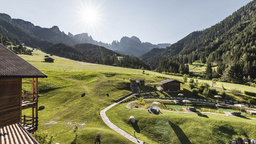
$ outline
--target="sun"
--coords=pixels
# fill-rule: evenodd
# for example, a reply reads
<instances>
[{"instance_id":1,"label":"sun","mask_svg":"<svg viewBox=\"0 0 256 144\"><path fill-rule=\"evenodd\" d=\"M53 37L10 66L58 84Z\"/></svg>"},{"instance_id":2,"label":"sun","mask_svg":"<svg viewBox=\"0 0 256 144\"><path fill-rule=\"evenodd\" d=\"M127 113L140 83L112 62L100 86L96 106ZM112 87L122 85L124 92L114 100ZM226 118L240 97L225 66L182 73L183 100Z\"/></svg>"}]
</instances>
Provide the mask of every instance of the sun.
<instances>
[{"instance_id":1,"label":"sun","mask_svg":"<svg viewBox=\"0 0 256 144\"><path fill-rule=\"evenodd\" d=\"M82 13L83 21L89 25L91 26L96 25L97 25L98 22L99 24L99 14L97 10L97 9L90 7L86 8L85 8Z\"/></svg>"},{"instance_id":2,"label":"sun","mask_svg":"<svg viewBox=\"0 0 256 144\"><path fill-rule=\"evenodd\" d=\"M90 29L94 29L100 24L102 17L101 13L100 6L94 3L89 3L82 5L79 11L80 19L85 26Z\"/></svg>"}]
</instances>

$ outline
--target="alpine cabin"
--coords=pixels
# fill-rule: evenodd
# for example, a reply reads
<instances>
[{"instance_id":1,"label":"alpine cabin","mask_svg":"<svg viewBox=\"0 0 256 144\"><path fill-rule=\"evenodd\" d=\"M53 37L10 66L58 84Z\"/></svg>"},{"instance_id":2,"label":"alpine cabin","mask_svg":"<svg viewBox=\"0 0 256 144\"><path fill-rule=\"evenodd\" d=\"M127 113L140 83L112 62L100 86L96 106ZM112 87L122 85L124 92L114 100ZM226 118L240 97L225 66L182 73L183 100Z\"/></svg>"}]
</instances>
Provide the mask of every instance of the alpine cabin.
<instances>
[{"instance_id":1,"label":"alpine cabin","mask_svg":"<svg viewBox=\"0 0 256 144\"><path fill-rule=\"evenodd\" d=\"M177 80L171 79L167 79L165 80L164 80L157 84L160 84L162 89L165 91L180 91L180 83L183 83Z\"/></svg>"},{"instance_id":2,"label":"alpine cabin","mask_svg":"<svg viewBox=\"0 0 256 144\"><path fill-rule=\"evenodd\" d=\"M0 44L0 117L0 144L20 144L18 143L32 144L38 143L28 132L35 132L38 127L38 78L44 78L48 76L36 68L7 48L4 45ZM27 109L31 112L26 112L26 114L22 114L24 109ZM28 90L24 91L22 86L25 86Z\"/></svg>"}]
</instances>

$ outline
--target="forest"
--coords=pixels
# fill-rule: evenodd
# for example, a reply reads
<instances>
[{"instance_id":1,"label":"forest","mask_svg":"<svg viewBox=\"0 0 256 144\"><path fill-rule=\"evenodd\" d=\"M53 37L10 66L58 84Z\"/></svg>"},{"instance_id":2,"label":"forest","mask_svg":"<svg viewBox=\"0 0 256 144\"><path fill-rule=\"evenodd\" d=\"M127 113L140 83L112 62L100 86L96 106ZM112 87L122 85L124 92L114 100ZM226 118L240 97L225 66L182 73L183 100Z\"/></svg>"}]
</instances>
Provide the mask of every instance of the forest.
<instances>
[{"instance_id":1,"label":"forest","mask_svg":"<svg viewBox=\"0 0 256 144\"><path fill-rule=\"evenodd\" d=\"M207 64L207 69L205 70L205 74L204 78L207 79L217 78L221 81L225 81L235 83L248 83L252 82L256 77L255 73L256 71L256 1L252 1L252 2L233 13L233 14L222 21L211 27L202 31L193 32L186 37L166 49L166 50L150 59L147 62L151 65L152 69L154 69L159 72L184 73L182 70L182 66L187 64L191 64L194 62L198 62L202 63ZM211 66L215 64L215 65L219 66L216 71L211 69Z\"/></svg>"}]
</instances>

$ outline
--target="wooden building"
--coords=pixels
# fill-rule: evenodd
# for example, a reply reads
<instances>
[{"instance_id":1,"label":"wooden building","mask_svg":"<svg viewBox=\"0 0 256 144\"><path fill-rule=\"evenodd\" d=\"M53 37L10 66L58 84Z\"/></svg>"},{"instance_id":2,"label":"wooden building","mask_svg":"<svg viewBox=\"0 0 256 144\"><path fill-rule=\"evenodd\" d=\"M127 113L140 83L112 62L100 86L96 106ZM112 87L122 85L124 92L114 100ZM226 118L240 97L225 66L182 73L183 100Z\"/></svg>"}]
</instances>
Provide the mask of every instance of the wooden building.
<instances>
[{"instance_id":1,"label":"wooden building","mask_svg":"<svg viewBox=\"0 0 256 144\"><path fill-rule=\"evenodd\" d=\"M164 80L157 84L160 84L162 89L165 91L180 91L180 83L183 83L177 80L171 79L167 79L165 80Z\"/></svg>"},{"instance_id":2,"label":"wooden building","mask_svg":"<svg viewBox=\"0 0 256 144\"><path fill-rule=\"evenodd\" d=\"M50 57L47 57L44 59L46 63L47 62L53 63L54 61L54 59Z\"/></svg>"},{"instance_id":3,"label":"wooden building","mask_svg":"<svg viewBox=\"0 0 256 144\"><path fill-rule=\"evenodd\" d=\"M39 143L27 132L36 132L38 125L38 78L43 78L48 76L33 66L11 51L1 44L0 45L0 118L0 143L6 144L11 143ZM31 90L27 92L22 92L23 85L27 85ZM25 109L29 109L32 113L26 113L26 115L21 112Z\"/></svg>"}]
</instances>

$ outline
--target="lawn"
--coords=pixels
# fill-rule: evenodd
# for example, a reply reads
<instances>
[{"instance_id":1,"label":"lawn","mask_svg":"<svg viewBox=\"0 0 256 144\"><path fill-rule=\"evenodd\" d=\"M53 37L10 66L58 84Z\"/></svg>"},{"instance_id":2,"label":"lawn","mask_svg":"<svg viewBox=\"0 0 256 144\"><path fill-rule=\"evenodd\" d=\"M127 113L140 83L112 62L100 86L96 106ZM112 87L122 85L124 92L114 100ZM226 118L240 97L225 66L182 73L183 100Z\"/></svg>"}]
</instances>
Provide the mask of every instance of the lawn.
<instances>
[{"instance_id":1,"label":"lawn","mask_svg":"<svg viewBox=\"0 0 256 144\"><path fill-rule=\"evenodd\" d=\"M48 78L39 78L39 89L40 95L39 102L39 106L44 105L45 109L39 112L39 127L38 131L35 135L43 137L47 136L48 141L53 136L53 142L62 144L74 142L81 143L93 143L96 135L101 133L102 143L130 143L127 139L117 133L105 125L99 114L100 111L111 104L116 100L130 93L130 89L129 78L144 79L146 82L157 83L167 78L177 79L182 81L182 77L166 75L151 71L145 71L145 75L141 73L144 71L138 69L122 68L118 67L79 62L56 56L50 56L55 59L54 63L47 63L43 61L46 54L38 50L34 50L33 56L23 55L19 55L23 58L43 72L48 75ZM133 130L130 125L126 124L127 116L134 113L135 118L140 117L144 119L138 122L140 126L142 121L145 126L137 136L142 139L150 143L179 143L180 135L176 135L177 132L189 133L186 131L192 131L189 135L186 134L184 138L188 138L193 143L202 143L202 140L190 137L196 137L192 132L196 132L195 128L184 130L187 125L185 121L188 121L189 117L195 119L195 123L188 123L193 125L200 120L206 119L195 115L186 115L174 114L173 120L170 113L159 115L149 115L144 111L127 110L122 108L125 105L121 105L108 111L108 116L109 114L114 123L121 123L120 127L133 134ZM251 138L252 132L255 136L254 130L248 132L244 129L240 134L235 126L234 133L244 135ZM214 128L214 123L218 121L218 117L210 116L211 130ZM239 85L234 85L240 90L244 90L249 87ZM248 124L246 120L241 119L241 123L237 120L237 125ZM220 142L226 141L232 138L228 134L226 138L220 138ZM147 91L153 90L151 88L144 87L142 90ZM256 91L256 89L253 88L247 91ZM74 131L77 126L77 137ZM226 88L233 85L227 83ZM82 92L85 92L85 96L81 97ZM184 124L179 124L184 118ZM254 121L250 126L254 127ZM178 94L168 94L174 96ZM153 122L148 118L153 118ZM28 88L25 85L24 90ZM210 134L213 132L207 130ZM212 81L204 81L210 83ZM109 92L109 96L105 95ZM203 127L197 126L199 129ZM161 96L166 95L161 93ZM171 123L169 120L171 117ZM221 121L224 120L225 116Z\"/></svg>"},{"instance_id":2,"label":"lawn","mask_svg":"<svg viewBox=\"0 0 256 144\"><path fill-rule=\"evenodd\" d=\"M102 138L102 143L129 143L131 142L114 131L107 126L105 124L100 117L99 112L119 98L124 96L130 93L130 87L129 78L135 78L139 79L143 78L149 81L157 82L162 80L154 75L148 75L142 74L142 70L123 68L111 66L99 65L87 63L83 63L55 56L50 56L55 59L54 63L49 63L43 62L44 57L46 54L38 50L33 52L33 56L23 55L19 55L23 58L43 72L48 75L48 78L39 78L39 91L40 95L39 102L39 106L45 106L45 110L39 111L39 128L36 134L36 137L47 137L47 141L53 136L53 143L68 143L75 142L83 144L86 143L93 143L96 135L100 134ZM29 86L24 85L23 90L29 90ZM77 128L77 138L74 132L76 126ZM85 92L85 96L81 97L82 92ZM27 111L23 111L23 113L31 113ZM22 81L29 81L29 79L25 79ZM107 92L109 96L106 95Z\"/></svg>"},{"instance_id":3,"label":"lawn","mask_svg":"<svg viewBox=\"0 0 256 144\"><path fill-rule=\"evenodd\" d=\"M147 113L147 110L126 109L125 107L126 103L117 105L117 106L107 111L107 115L112 122L130 134L133 135L134 128L136 131L136 137L148 143L187 143L185 144L194 143L230 143L233 139L246 137L250 139L255 139L256 133L256 129L252 128L256 126L256 120L250 120L237 117L229 117L224 115L212 114L206 114L198 115L194 113L184 113L168 112L162 111L162 114L156 115ZM132 125L129 121L129 116L134 116L137 121L136 125Z\"/></svg>"}]
</instances>

